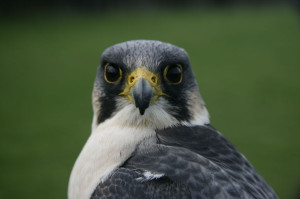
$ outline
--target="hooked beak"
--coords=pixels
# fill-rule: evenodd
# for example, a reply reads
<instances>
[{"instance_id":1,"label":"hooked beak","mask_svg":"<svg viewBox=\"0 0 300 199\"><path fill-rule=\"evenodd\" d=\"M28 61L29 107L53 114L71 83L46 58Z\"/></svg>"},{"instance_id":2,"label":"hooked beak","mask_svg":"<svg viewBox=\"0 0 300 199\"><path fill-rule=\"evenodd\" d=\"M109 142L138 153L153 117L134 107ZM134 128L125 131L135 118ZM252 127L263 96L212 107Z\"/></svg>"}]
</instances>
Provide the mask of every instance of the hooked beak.
<instances>
[{"instance_id":1,"label":"hooked beak","mask_svg":"<svg viewBox=\"0 0 300 199\"><path fill-rule=\"evenodd\" d=\"M141 78L134 86L132 89L132 93L135 103L136 107L139 108L140 114L143 115L145 111L149 106L152 98L154 95L154 94L153 88L148 81L143 78Z\"/></svg>"},{"instance_id":2,"label":"hooked beak","mask_svg":"<svg viewBox=\"0 0 300 199\"><path fill-rule=\"evenodd\" d=\"M139 67L128 76L128 81L125 87L124 91L119 94L127 97L129 101L133 104L138 108L141 115L144 115L146 109L157 100L160 96L165 95L160 88L158 84L158 79L157 75L156 75L145 68Z\"/></svg>"}]
</instances>

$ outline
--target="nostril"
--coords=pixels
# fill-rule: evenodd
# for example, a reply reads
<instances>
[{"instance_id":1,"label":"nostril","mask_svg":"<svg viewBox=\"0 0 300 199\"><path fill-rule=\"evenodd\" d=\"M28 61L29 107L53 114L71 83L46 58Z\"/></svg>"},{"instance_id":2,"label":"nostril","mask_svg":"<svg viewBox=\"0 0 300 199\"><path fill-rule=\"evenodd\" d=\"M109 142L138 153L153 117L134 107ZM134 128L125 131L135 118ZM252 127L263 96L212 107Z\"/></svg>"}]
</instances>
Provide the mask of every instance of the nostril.
<instances>
[{"instance_id":1,"label":"nostril","mask_svg":"<svg viewBox=\"0 0 300 199\"><path fill-rule=\"evenodd\" d=\"M155 76L152 76L151 79L152 82L155 83L156 83L157 80Z\"/></svg>"},{"instance_id":2,"label":"nostril","mask_svg":"<svg viewBox=\"0 0 300 199\"><path fill-rule=\"evenodd\" d=\"M129 82L130 84L134 82L135 77L133 76L132 75L129 79Z\"/></svg>"}]
</instances>

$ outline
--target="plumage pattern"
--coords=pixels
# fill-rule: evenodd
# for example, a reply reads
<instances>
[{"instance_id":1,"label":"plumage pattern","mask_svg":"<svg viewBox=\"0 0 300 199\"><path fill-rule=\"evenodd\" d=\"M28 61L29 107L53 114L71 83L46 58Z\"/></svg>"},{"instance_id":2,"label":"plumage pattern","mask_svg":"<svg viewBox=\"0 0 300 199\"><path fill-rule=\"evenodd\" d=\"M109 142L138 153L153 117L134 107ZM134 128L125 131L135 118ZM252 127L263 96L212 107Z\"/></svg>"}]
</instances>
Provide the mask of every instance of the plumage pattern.
<instances>
[{"instance_id":1,"label":"plumage pattern","mask_svg":"<svg viewBox=\"0 0 300 199\"><path fill-rule=\"evenodd\" d=\"M137 149L129 160L112 174L113 175L104 182L99 184L92 196L93 199L100 198L267 198L277 198L273 191L259 175L246 159L225 137L210 126L202 126L188 127L184 126L164 129L157 132L157 142L153 145L141 144ZM143 172L147 172L165 174L161 178L149 180L145 179Z\"/></svg>"},{"instance_id":2,"label":"plumage pattern","mask_svg":"<svg viewBox=\"0 0 300 199\"><path fill-rule=\"evenodd\" d=\"M255 170L243 155L220 133L210 126L209 114L200 95L187 53L182 49L174 45L157 41L141 40L120 43L106 49L101 57L101 63L98 69L93 91L93 106L94 114L92 126L92 132L76 161L71 174L68 189L68 199L131 198L142 199L192 198L213 199L234 198L245 199L252 198L273 199L278 198L273 190Z\"/></svg>"}]
</instances>

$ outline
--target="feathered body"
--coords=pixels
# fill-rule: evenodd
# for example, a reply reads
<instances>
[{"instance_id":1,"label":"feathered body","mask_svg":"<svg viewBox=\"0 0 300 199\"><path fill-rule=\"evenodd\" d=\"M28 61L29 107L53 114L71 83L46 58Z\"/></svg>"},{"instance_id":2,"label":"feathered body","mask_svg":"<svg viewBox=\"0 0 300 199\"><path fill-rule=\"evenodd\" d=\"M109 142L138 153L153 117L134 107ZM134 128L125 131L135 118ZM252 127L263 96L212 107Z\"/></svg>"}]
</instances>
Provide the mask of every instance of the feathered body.
<instances>
[{"instance_id":1,"label":"feathered body","mask_svg":"<svg viewBox=\"0 0 300 199\"><path fill-rule=\"evenodd\" d=\"M92 133L76 161L70 178L68 194L69 199L128 198L258 198L272 199L277 197L273 190L255 170L247 160L224 136L210 125L208 113L201 98L196 81L193 74L187 54L184 50L173 45L157 41L138 40L121 43L108 48L101 57L101 64L98 70L93 92L93 101L94 117L92 127Z\"/></svg>"}]
</instances>

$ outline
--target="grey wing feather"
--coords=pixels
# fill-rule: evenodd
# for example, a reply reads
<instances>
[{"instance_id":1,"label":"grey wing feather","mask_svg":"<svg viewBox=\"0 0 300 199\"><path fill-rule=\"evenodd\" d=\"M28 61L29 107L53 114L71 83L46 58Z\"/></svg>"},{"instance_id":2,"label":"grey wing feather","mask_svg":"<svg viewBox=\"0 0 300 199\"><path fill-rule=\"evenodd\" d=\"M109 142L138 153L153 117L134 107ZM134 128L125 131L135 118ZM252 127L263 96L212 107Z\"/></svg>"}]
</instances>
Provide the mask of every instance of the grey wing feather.
<instances>
[{"instance_id":1,"label":"grey wing feather","mask_svg":"<svg viewBox=\"0 0 300 199\"><path fill-rule=\"evenodd\" d=\"M134 199L132 198L141 199L154 198L160 199L171 198L186 199L191 198L190 193L186 186L179 185L171 181L167 178L161 178L157 180L153 181L145 181L141 180L143 177L142 173L136 170L129 169L125 168L118 168L113 174L110 178L103 183L101 183L98 185L91 198L94 199L109 199L107 198L114 199Z\"/></svg>"},{"instance_id":2,"label":"grey wing feather","mask_svg":"<svg viewBox=\"0 0 300 199\"><path fill-rule=\"evenodd\" d=\"M191 194L191 198L240 198L241 193L245 195L241 186L236 181L232 180L224 170L209 160L195 153L183 148L170 146L167 147L163 145L157 145L157 149L142 156L137 155L132 157L125 166L126 167L131 169L138 168L145 171L150 171L154 173L163 173L172 181L187 186Z\"/></svg>"},{"instance_id":3,"label":"grey wing feather","mask_svg":"<svg viewBox=\"0 0 300 199\"><path fill-rule=\"evenodd\" d=\"M183 126L174 128L170 128L160 131L157 133L160 143L170 146L179 146L190 150L198 154L207 159L212 163L225 172L228 181L232 180L238 184L241 188L240 193L244 192L251 198L277 198L277 197L273 190L257 172L244 156L239 151L219 132L209 125L190 127Z\"/></svg>"},{"instance_id":4,"label":"grey wing feather","mask_svg":"<svg viewBox=\"0 0 300 199\"><path fill-rule=\"evenodd\" d=\"M272 199L278 198L273 191L246 159L225 137L210 126L203 126L189 127L181 126L157 131L157 144L149 146L141 144L132 156L124 165L113 173L111 177L106 182L99 184L94 193L92 198L216 198L259 198ZM149 180L144 177L143 172L150 172L154 174L163 174L163 177ZM143 181L138 179L146 179Z\"/></svg>"}]
</instances>

